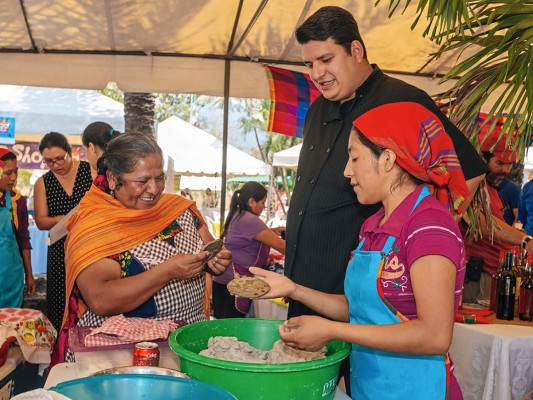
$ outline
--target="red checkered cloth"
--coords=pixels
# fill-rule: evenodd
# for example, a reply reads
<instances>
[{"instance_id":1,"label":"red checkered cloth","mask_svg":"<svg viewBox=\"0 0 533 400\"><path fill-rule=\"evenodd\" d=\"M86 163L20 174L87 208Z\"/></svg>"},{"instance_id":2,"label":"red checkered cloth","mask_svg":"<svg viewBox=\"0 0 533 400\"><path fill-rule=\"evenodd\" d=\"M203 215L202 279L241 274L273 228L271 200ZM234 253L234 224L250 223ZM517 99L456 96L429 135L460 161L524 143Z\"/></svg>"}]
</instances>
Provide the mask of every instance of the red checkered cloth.
<instances>
[{"instance_id":1,"label":"red checkered cloth","mask_svg":"<svg viewBox=\"0 0 533 400\"><path fill-rule=\"evenodd\" d=\"M85 337L84 341L85 347L107 346L146 341L166 340L171 332L177 329L178 325L174 321L168 320L163 320L159 321L146 318L127 318L122 315L118 315L109 318L99 327L94 329Z\"/></svg>"}]
</instances>

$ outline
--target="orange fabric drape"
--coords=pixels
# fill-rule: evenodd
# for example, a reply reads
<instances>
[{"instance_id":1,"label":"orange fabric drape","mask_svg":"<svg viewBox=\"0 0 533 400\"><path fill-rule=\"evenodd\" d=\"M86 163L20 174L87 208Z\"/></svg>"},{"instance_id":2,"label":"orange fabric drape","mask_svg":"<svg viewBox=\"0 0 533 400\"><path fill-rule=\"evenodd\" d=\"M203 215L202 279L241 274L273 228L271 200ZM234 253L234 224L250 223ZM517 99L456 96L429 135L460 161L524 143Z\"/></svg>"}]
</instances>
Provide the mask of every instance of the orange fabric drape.
<instances>
[{"instance_id":1,"label":"orange fabric drape","mask_svg":"<svg viewBox=\"0 0 533 400\"><path fill-rule=\"evenodd\" d=\"M82 270L93 263L103 258L135 247L150 240L186 210L190 209L203 221L201 215L196 208L195 202L176 195L163 193L155 206L149 209L141 210L127 208L114 198L93 185L79 204L79 209L67 222L68 235L65 243L66 281L66 302L67 306L77 277ZM63 324L67 322L68 312L68 306L64 313Z\"/></svg>"}]
</instances>

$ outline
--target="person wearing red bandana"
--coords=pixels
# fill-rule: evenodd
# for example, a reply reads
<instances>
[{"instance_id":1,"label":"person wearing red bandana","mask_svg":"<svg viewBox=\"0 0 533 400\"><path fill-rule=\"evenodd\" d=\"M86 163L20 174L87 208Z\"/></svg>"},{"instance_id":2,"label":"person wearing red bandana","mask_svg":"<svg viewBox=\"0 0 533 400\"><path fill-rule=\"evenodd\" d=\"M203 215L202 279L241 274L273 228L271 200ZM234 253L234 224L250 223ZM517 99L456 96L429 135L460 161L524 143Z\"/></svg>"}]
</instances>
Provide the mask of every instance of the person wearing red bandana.
<instances>
[{"instance_id":1,"label":"person wearing red bandana","mask_svg":"<svg viewBox=\"0 0 533 400\"><path fill-rule=\"evenodd\" d=\"M15 154L4 148L0 148L0 253L2 257L0 264L0 271L2 278L0 282L0 308L21 307L24 293L24 283L26 283L26 295L31 296L35 293L36 285L32 272L31 259L31 247L28 226L28 214L26 202L26 198L14 187L18 176L17 160Z\"/></svg>"},{"instance_id":2,"label":"person wearing red bandana","mask_svg":"<svg viewBox=\"0 0 533 400\"><path fill-rule=\"evenodd\" d=\"M508 133L501 133L500 129L495 129L491 134L484 138L479 148L490 172L486 176L486 193L490 202L490 211L493 229L490 228L486 221L489 214L482 207L479 222L484 237L474 241L470 240L466 221L462 223L461 227L465 241L466 252L468 261L463 296L463 302L467 303L490 302L491 284L491 276L499 269L499 252L511 252L513 246L519 246L528 252L533 252L533 244L532 237L506 223L504 219L505 208L499 193L500 185L510 172L513 164L517 159L517 149L513 147L514 140L508 137ZM480 208L482 204L473 204L475 209Z\"/></svg>"},{"instance_id":3,"label":"person wearing red bandana","mask_svg":"<svg viewBox=\"0 0 533 400\"><path fill-rule=\"evenodd\" d=\"M291 318L280 327L280 337L287 345L306 350L317 350L331 340L352 342L350 380L352 397L356 399L462 399L462 393L453 373L453 365L447 353L452 339L455 312L458 307L465 270L465 253L463 240L456 220L464 211L464 205L470 194L452 142L437 116L421 105L413 102L397 102L379 106L363 114L354 121L348 144L348 159L344 172L361 204L382 204L381 208L362 225L358 248L353 251L346 272L343 294L329 294L300 285L281 275L252 267L249 271L266 280L272 289L261 298L287 297L297 300L326 318L315 316L302 316Z\"/></svg>"}]
</instances>

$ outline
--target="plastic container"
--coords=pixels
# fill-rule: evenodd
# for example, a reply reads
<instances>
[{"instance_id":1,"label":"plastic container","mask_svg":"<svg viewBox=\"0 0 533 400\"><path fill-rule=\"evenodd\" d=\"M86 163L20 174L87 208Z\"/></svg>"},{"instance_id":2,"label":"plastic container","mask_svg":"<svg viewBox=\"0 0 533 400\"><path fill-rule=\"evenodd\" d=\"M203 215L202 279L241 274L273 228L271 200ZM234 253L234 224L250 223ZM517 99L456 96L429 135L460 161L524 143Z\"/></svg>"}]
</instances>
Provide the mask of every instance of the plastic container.
<instances>
[{"instance_id":1,"label":"plastic container","mask_svg":"<svg viewBox=\"0 0 533 400\"><path fill-rule=\"evenodd\" d=\"M241 400L328 400L333 399L341 360L348 356L351 346L344 342L332 341L327 346L327 358L318 360L296 363L273 364L269 365L238 362L214 359L197 354L207 348L209 338L213 336L232 336L249 343L254 347L264 350L270 350L279 338L278 327L285 321L245 318L243 319L225 319L200 322L177 329L169 337L170 348L178 354L181 371L193 378L225 389Z\"/></svg>"},{"instance_id":2,"label":"plastic container","mask_svg":"<svg viewBox=\"0 0 533 400\"><path fill-rule=\"evenodd\" d=\"M237 400L233 395L222 389L206 383L183 378L159 375L133 374L126 374L118 375L113 374L89 377L63 382L49 389L75 400L100 400L104 399L123 400L138 400L142 399L159 400L188 400L192 399L199 400Z\"/></svg>"}]
</instances>

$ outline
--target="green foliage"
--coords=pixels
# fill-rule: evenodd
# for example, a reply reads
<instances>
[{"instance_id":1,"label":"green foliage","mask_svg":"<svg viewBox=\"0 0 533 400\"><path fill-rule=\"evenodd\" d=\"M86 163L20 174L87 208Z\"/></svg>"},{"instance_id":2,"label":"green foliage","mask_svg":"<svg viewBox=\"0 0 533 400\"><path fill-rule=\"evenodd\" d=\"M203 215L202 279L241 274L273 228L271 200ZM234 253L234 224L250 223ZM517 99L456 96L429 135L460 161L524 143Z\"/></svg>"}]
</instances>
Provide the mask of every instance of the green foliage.
<instances>
[{"instance_id":1,"label":"green foliage","mask_svg":"<svg viewBox=\"0 0 533 400\"><path fill-rule=\"evenodd\" d=\"M105 89L101 91L100 92L108 97L109 97L121 103L124 103L124 93L120 90L115 82L109 82Z\"/></svg>"},{"instance_id":2,"label":"green foliage","mask_svg":"<svg viewBox=\"0 0 533 400\"><path fill-rule=\"evenodd\" d=\"M450 117L469 137L474 144L478 144L477 139L480 128L472 123L484 105L489 96L502 87L502 93L488 112L489 116L508 116L502 128L502 134L513 127L517 127L518 135L513 141L521 157L529 145L533 126L533 76L531 72L533 59L533 2L525 0L503 0L499 1L481 0L418 0L418 15L412 27L426 18L428 24L424 34L436 43L441 44L441 49L432 57L437 58L447 53L461 49L476 50L473 54L461 60L442 78L441 82L454 80L453 87L439 95L437 99L448 103L451 111ZM395 12L402 0L390 0L389 4L390 16ZM489 132L496 126L496 119L488 119ZM406 8L413 0L405 0Z\"/></svg>"},{"instance_id":3,"label":"green foliage","mask_svg":"<svg viewBox=\"0 0 533 400\"><path fill-rule=\"evenodd\" d=\"M176 116L186 121L191 121L194 117L193 105L197 96L193 94L177 94L161 93L156 95L155 112L155 119L160 122L163 121L172 116Z\"/></svg>"}]
</instances>

